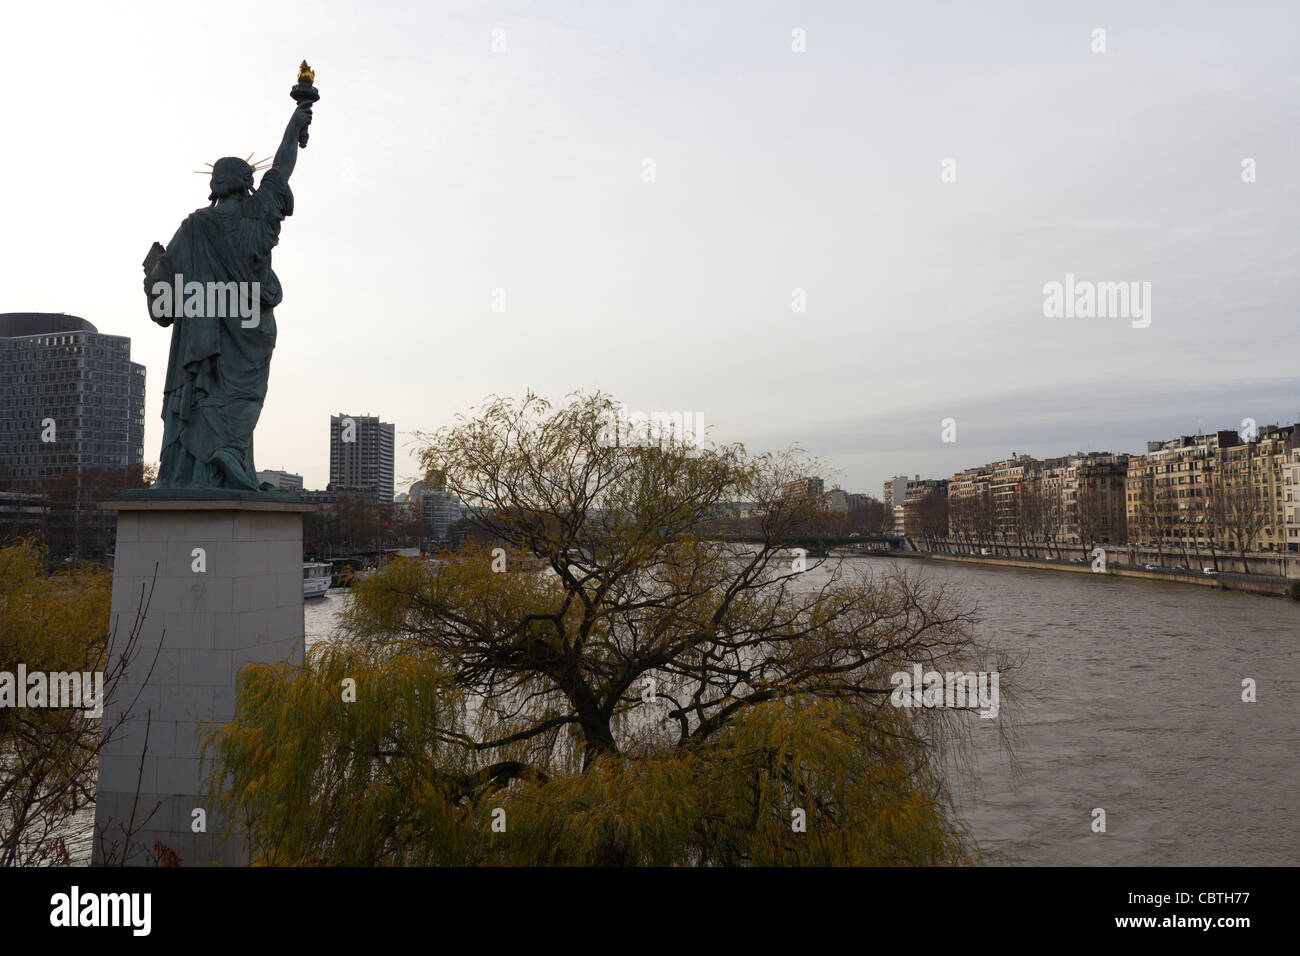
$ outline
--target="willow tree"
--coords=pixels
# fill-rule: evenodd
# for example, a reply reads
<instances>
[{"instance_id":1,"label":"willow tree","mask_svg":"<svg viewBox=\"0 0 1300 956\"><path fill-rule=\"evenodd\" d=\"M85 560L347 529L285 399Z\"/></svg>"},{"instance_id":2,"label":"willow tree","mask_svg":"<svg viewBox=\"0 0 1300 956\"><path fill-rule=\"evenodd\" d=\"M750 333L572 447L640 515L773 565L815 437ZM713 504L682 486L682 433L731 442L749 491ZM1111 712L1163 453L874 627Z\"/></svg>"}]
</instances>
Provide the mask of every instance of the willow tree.
<instances>
[{"instance_id":1,"label":"willow tree","mask_svg":"<svg viewBox=\"0 0 1300 956\"><path fill-rule=\"evenodd\" d=\"M919 665L926 671L985 670L990 652L974 637L974 614L944 587L910 576L816 563L794 547L822 504L798 491L802 467L794 455L751 456L740 446L705 446L674 430L629 437L610 432L617 406L605 395L577 395L558 408L531 394L521 402L494 399L475 415L423 440L422 465L468 506L493 546L455 552L433 568L397 561L358 587L337 640L312 653L301 670L257 665L242 675L237 719L212 735L215 795L248 827L262 862L280 863L723 864L962 863L978 856L951 806L943 775L944 754L983 720L957 709L895 707L891 676ZM717 531L736 502L752 502L758 529L752 540L731 540Z\"/></svg>"},{"instance_id":2,"label":"willow tree","mask_svg":"<svg viewBox=\"0 0 1300 956\"><path fill-rule=\"evenodd\" d=\"M88 814L94 803L99 752L105 743L121 733L124 717L107 725L97 711L129 693L123 682L128 663L139 653L138 636L149 603L144 595L118 655L109 659L111 572L90 565L61 572L47 573L47 553L35 543L28 541L0 549L0 866L69 864L93 839ZM138 831L152 811L140 807ZM61 691L81 699L70 707ZM121 835L128 843L136 834L126 829ZM139 691L128 701L132 707L139 703Z\"/></svg>"}]
</instances>

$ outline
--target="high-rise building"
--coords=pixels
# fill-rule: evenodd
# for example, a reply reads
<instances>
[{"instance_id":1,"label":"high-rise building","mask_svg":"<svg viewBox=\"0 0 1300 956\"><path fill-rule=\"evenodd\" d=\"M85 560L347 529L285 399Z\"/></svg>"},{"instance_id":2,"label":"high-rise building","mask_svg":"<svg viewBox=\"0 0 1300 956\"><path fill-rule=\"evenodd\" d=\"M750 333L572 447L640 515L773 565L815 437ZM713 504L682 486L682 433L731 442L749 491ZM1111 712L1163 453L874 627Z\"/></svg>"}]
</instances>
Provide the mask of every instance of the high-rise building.
<instances>
[{"instance_id":1,"label":"high-rise building","mask_svg":"<svg viewBox=\"0 0 1300 956\"><path fill-rule=\"evenodd\" d=\"M102 334L86 319L59 313L0 313L0 479L20 491L39 490L71 466L80 469L106 469L143 464L145 366L130 361L130 337Z\"/></svg>"},{"instance_id":2,"label":"high-rise building","mask_svg":"<svg viewBox=\"0 0 1300 956\"><path fill-rule=\"evenodd\" d=\"M390 504L394 497L394 468L395 426L370 416L332 415L330 421L330 482L327 490L335 492L357 492L371 496L377 504Z\"/></svg>"}]
</instances>

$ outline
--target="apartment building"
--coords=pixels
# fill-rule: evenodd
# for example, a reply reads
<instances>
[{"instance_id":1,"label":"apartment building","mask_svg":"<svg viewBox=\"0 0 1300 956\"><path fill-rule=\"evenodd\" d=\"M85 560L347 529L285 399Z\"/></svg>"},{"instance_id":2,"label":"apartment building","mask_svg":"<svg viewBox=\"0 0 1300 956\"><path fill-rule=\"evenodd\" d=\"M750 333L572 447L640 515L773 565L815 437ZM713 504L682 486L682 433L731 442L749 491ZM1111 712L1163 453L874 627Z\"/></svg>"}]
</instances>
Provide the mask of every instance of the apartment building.
<instances>
[{"instance_id":1,"label":"apartment building","mask_svg":"<svg viewBox=\"0 0 1300 956\"><path fill-rule=\"evenodd\" d=\"M336 492L360 492L373 499L379 505L393 502L394 491L395 426L370 416L332 415L330 421L330 481L326 490Z\"/></svg>"},{"instance_id":2,"label":"apartment building","mask_svg":"<svg viewBox=\"0 0 1300 956\"><path fill-rule=\"evenodd\" d=\"M947 488L949 501L949 530L952 536L990 538L995 530L991 485L992 475L986 465L967 469L950 477Z\"/></svg>"},{"instance_id":3,"label":"apartment building","mask_svg":"<svg viewBox=\"0 0 1300 956\"><path fill-rule=\"evenodd\" d=\"M1127 506L1126 494L1129 456L1107 452L1099 452L1076 456L1068 467L1074 470L1074 505L1066 514L1074 541L1081 543L1121 544L1128 541Z\"/></svg>"},{"instance_id":4,"label":"apartment building","mask_svg":"<svg viewBox=\"0 0 1300 956\"><path fill-rule=\"evenodd\" d=\"M1261 428L1257 440L1239 443L1220 454L1221 481L1230 531L1236 546L1271 551L1285 550L1287 542L1285 496L1289 460L1296 445L1295 426Z\"/></svg>"},{"instance_id":5,"label":"apartment building","mask_svg":"<svg viewBox=\"0 0 1300 956\"><path fill-rule=\"evenodd\" d=\"M1062 543L1119 543L1127 538L1125 486L1128 456L1104 452L1080 452L1043 461L1021 454L956 474L948 482L950 524L954 533L1002 541L1050 540Z\"/></svg>"},{"instance_id":6,"label":"apartment building","mask_svg":"<svg viewBox=\"0 0 1300 956\"><path fill-rule=\"evenodd\" d=\"M988 486L992 501L994 525L998 534L1007 537L1013 536L1017 527L1022 486L1033 477L1038 461L1029 456L1014 453L1006 460L984 466L989 475Z\"/></svg>"},{"instance_id":7,"label":"apartment building","mask_svg":"<svg viewBox=\"0 0 1300 956\"><path fill-rule=\"evenodd\" d=\"M799 479L786 483L783 487L783 498L788 501L795 500L821 499L824 494L824 483L821 477L812 476Z\"/></svg>"},{"instance_id":8,"label":"apartment building","mask_svg":"<svg viewBox=\"0 0 1300 956\"><path fill-rule=\"evenodd\" d=\"M1161 442L1149 442L1147 454L1130 459L1126 487L1126 509L1132 537L1136 541L1196 548L1225 547L1270 550L1289 550L1287 478L1292 476L1298 426L1272 426L1261 428L1254 441L1245 441L1236 431L1226 430L1209 435L1185 436Z\"/></svg>"},{"instance_id":9,"label":"apartment building","mask_svg":"<svg viewBox=\"0 0 1300 956\"><path fill-rule=\"evenodd\" d=\"M1300 552L1300 447L1291 450L1284 476L1285 542L1285 550L1289 552Z\"/></svg>"},{"instance_id":10,"label":"apartment building","mask_svg":"<svg viewBox=\"0 0 1300 956\"><path fill-rule=\"evenodd\" d=\"M924 503L927 497L932 494L947 496L949 481L945 479L922 479L918 476L907 483L904 500L903 533L910 537L921 537L930 529L926 528ZM946 521L943 528L934 528L933 532L941 537L947 535Z\"/></svg>"},{"instance_id":11,"label":"apartment building","mask_svg":"<svg viewBox=\"0 0 1300 956\"><path fill-rule=\"evenodd\" d=\"M1126 515L1132 541L1143 543L1163 542L1195 545L1216 536L1216 523L1208 510L1210 495L1209 491L1215 464L1221 451L1240 443L1240 437L1234 431L1219 431L1212 434L1180 437L1163 441L1149 441L1145 455L1130 457L1126 482Z\"/></svg>"},{"instance_id":12,"label":"apartment building","mask_svg":"<svg viewBox=\"0 0 1300 956\"><path fill-rule=\"evenodd\" d=\"M906 489L908 480L907 476L895 476L886 481L884 487L884 503L888 513L892 518L892 531L897 534L902 534L904 529L904 509Z\"/></svg>"}]
</instances>

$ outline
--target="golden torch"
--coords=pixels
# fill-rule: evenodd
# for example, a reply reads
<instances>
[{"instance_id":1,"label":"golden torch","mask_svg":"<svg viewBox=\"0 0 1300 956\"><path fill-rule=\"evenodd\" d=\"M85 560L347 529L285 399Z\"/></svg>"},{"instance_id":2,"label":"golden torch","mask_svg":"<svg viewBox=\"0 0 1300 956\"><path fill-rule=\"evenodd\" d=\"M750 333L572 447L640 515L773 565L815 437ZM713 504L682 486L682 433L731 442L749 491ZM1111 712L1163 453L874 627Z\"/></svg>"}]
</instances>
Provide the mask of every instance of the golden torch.
<instances>
[{"instance_id":1,"label":"golden torch","mask_svg":"<svg viewBox=\"0 0 1300 956\"><path fill-rule=\"evenodd\" d=\"M303 102L314 103L320 99L319 94L314 84L315 74L305 59L300 65L297 84L291 88L290 95L300 106ZM308 130L305 126L300 132L299 141L300 148L305 148L308 141Z\"/></svg>"}]
</instances>

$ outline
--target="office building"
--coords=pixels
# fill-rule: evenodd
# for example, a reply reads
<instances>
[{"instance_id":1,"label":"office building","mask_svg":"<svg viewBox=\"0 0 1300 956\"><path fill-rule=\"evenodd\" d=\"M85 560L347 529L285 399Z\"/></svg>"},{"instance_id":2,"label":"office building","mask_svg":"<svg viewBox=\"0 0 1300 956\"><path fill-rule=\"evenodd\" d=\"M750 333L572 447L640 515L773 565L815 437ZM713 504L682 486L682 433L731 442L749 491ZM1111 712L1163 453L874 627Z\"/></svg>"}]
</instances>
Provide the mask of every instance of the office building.
<instances>
[{"instance_id":1,"label":"office building","mask_svg":"<svg viewBox=\"0 0 1300 956\"><path fill-rule=\"evenodd\" d=\"M67 469L108 469L143 464L145 367L130 360L130 338L102 333L86 319L59 313L0 313L0 486L19 492L42 490Z\"/></svg>"}]
</instances>

